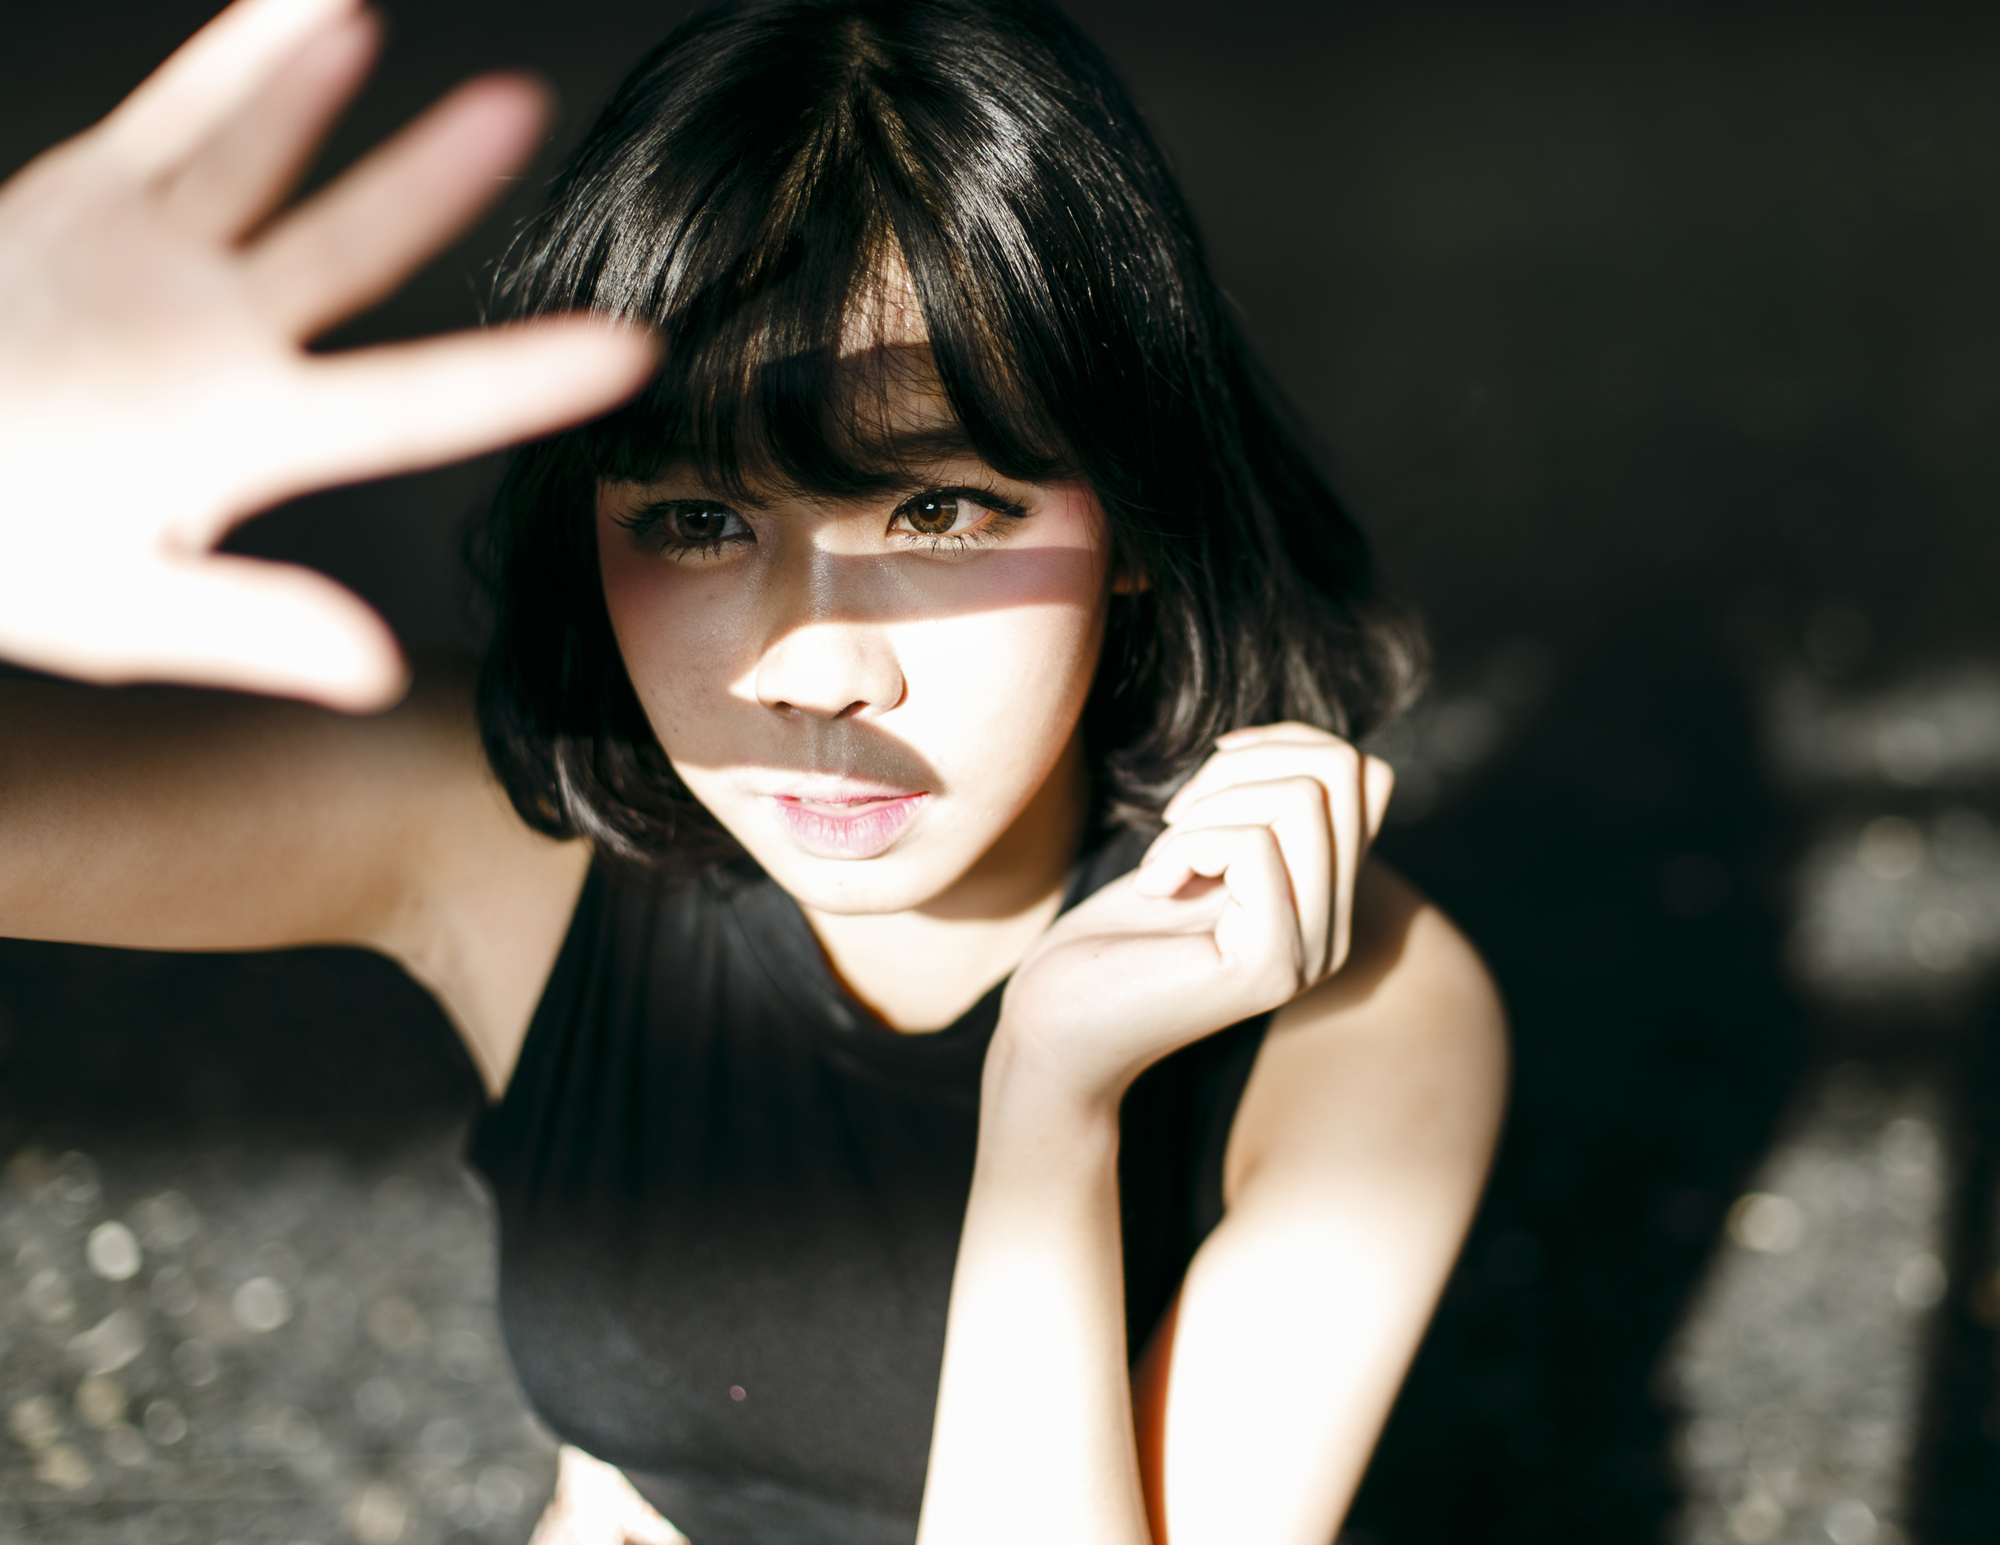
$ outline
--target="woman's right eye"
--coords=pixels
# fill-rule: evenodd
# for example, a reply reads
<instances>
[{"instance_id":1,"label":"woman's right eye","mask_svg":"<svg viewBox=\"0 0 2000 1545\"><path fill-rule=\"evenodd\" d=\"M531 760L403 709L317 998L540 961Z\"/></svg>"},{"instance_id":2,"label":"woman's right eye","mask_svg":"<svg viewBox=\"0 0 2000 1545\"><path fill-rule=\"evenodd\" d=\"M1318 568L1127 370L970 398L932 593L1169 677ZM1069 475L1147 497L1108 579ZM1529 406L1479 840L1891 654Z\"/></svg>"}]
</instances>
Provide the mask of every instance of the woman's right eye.
<instances>
[{"instance_id":1,"label":"woman's right eye","mask_svg":"<svg viewBox=\"0 0 2000 1545\"><path fill-rule=\"evenodd\" d=\"M691 545L713 545L743 532L731 527L742 528L741 518L733 512L721 509L696 507L677 507L670 512L667 522L676 537Z\"/></svg>"},{"instance_id":2,"label":"woman's right eye","mask_svg":"<svg viewBox=\"0 0 2000 1545\"><path fill-rule=\"evenodd\" d=\"M647 506L623 521L641 539L676 557L690 553L712 553L726 545L744 540L754 540L754 534L739 514L725 507L693 501L674 501Z\"/></svg>"}]
</instances>

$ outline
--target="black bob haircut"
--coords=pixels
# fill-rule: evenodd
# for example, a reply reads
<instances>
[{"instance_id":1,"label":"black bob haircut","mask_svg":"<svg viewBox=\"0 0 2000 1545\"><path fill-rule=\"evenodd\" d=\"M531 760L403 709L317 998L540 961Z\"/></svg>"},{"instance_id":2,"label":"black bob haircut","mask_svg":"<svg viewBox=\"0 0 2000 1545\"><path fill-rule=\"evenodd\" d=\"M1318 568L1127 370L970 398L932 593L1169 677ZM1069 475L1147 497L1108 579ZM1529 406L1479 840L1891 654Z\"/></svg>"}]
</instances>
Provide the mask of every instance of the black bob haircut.
<instances>
[{"instance_id":1,"label":"black bob haircut","mask_svg":"<svg viewBox=\"0 0 2000 1545\"><path fill-rule=\"evenodd\" d=\"M835 497L883 487L840 350L899 258L920 307L939 384L975 453L1006 478L1083 478L1108 517L1115 565L1143 587L1115 598L1084 726L1099 821L1145 826L1230 728L1295 719L1358 739L1406 705L1421 670L1420 636L1375 595L1365 541L1313 467L1248 354L1208 270L1194 223L1163 157L1103 56L1046 0L739 0L700 11L650 54L619 88L501 267L497 310L518 317L583 308L644 321L661 335L665 363L645 393L604 419L518 450L475 544L497 609L480 691L482 736L498 775L529 825L638 863L714 861L738 850L675 774L644 715L613 640L598 574L593 509L598 479L645 479L684 460L731 488L759 479Z\"/></svg>"}]
</instances>

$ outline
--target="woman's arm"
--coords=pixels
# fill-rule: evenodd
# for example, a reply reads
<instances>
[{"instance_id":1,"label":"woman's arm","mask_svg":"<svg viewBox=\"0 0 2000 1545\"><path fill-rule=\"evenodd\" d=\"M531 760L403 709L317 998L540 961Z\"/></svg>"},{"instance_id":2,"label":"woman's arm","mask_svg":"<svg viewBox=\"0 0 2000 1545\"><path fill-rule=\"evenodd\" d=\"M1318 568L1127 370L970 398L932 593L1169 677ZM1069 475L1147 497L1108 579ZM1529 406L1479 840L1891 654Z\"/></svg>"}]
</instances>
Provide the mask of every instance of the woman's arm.
<instances>
[{"instance_id":1,"label":"woman's arm","mask_svg":"<svg viewBox=\"0 0 2000 1545\"><path fill-rule=\"evenodd\" d=\"M439 662L393 712L362 718L295 703L175 689L98 690L48 682L0 681L0 936L158 949L249 950L313 943L358 943L392 954L440 996L493 1089L503 1086L534 1001L551 964L588 860L583 845L552 843L522 825L486 766L473 719L469 672Z\"/></svg>"},{"instance_id":2,"label":"woman's arm","mask_svg":"<svg viewBox=\"0 0 2000 1545\"><path fill-rule=\"evenodd\" d=\"M1332 1536L1461 1235L1485 1168L1502 1086L1498 1007L1476 959L1450 929L1391 879L1370 875L1351 965L1315 992L1349 951L1349 884L1387 798L1386 771L1317 731L1284 725L1234 739L1169 812L1174 822L1144 867L1065 917L1015 976L987 1067L978 1160L954 1286L921 1540L930 1545L1034 1538L1139 1545L1170 1529L1174 1544L1321 1545ZM1140 1068L1196 1036L1287 1001L1247 1091L1230 1147L1231 1213L1190 1270L1172 1331L1148 1361L1166 1400L1149 1410L1156 1523L1150 1525L1125 1352L1116 1178L1117 1100ZM1358 1129L1329 1135L1328 1123L1350 1118Z\"/></svg>"},{"instance_id":3,"label":"woman's arm","mask_svg":"<svg viewBox=\"0 0 2000 1545\"><path fill-rule=\"evenodd\" d=\"M385 295L475 215L533 147L545 115L529 83L494 78L465 87L303 205L285 207L286 194L371 64L379 27L356 0L240 0L199 33L101 124L42 156L0 189L0 656L103 683L150 679L244 687L355 708L384 705L403 689L395 642L358 601L318 574L213 552L229 528L277 500L317 486L429 465L553 429L613 405L645 377L650 346L600 321L563 321L335 355L308 352L306 341ZM461 682L365 723L291 705L151 691L106 695L18 680L0 684L0 934L164 948L253 948L331 940L369 943L395 954L441 994L494 1087L503 1079L585 863L581 852L545 842L521 828L483 768Z\"/></svg>"},{"instance_id":4,"label":"woman's arm","mask_svg":"<svg viewBox=\"0 0 2000 1545\"><path fill-rule=\"evenodd\" d=\"M1244 1096L1230 1142L1225 1189L1229 1211L1193 1262L1173 1314L1152 1340L1137 1375L1142 1451L1158 1545L1327 1545L1337 1531L1457 1253L1483 1185L1504 1106L1508 1054L1502 1008L1481 961L1448 921L1391 872L1372 865L1359 886L1355 957L1340 975L1278 1014Z\"/></svg>"},{"instance_id":5,"label":"woman's arm","mask_svg":"<svg viewBox=\"0 0 2000 1545\"><path fill-rule=\"evenodd\" d=\"M1149 1538L1137 1459L1126 1352L1117 1176L1117 1097L1091 1096L1032 1056L1020 1057L997 1041L985 1074L975 1174L954 1275L937 1412L918 1545L1010 1545L1030 1539L1050 1545L1143 1545Z\"/></svg>"}]
</instances>

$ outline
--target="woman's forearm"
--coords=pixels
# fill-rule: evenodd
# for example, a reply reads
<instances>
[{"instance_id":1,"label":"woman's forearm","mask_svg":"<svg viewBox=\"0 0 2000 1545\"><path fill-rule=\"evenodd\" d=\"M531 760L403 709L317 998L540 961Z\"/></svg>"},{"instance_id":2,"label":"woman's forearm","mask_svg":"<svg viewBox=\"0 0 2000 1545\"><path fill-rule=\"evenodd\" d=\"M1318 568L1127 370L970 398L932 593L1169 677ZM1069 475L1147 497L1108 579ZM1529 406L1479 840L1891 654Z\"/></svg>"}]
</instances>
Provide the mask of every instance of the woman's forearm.
<instances>
[{"instance_id":1,"label":"woman's forearm","mask_svg":"<svg viewBox=\"0 0 2000 1545\"><path fill-rule=\"evenodd\" d=\"M996 1048L986 1074L975 1174L953 1283L940 1393L919 1537L920 1545L979 1545L1027 1540L1082 1545L1146 1545L1150 1538L1139 1477L1126 1350L1117 1172L1117 1099L1084 1099Z\"/></svg>"},{"instance_id":2,"label":"woman's forearm","mask_svg":"<svg viewBox=\"0 0 2000 1545\"><path fill-rule=\"evenodd\" d=\"M1028 1539L1090 1545L1151 1545L1127 1362L1117 1177L1118 1109L1122 1093L1145 1068L1209 1033L1293 1002L1338 971L1348 950L1353 878L1387 800L1388 768L1316 729L1285 724L1233 734L1168 808L1167 828L1138 868L1065 912L1031 950L1010 979L984 1074L978 1156L955 1272L920 1545L1010 1545Z\"/></svg>"}]
</instances>

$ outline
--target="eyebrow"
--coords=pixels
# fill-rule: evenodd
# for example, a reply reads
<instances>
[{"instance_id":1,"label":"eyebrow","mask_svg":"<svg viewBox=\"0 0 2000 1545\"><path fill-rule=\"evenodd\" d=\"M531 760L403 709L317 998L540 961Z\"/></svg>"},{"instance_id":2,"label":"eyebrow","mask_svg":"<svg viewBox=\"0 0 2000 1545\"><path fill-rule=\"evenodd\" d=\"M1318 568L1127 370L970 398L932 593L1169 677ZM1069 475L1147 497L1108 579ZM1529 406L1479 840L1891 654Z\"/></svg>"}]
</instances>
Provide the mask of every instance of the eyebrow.
<instances>
[{"instance_id":1,"label":"eyebrow","mask_svg":"<svg viewBox=\"0 0 2000 1545\"><path fill-rule=\"evenodd\" d=\"M866 462L878 464L882 470L870 480L883 490L909 485L913 487L922 480L909 475L926 467L956 461L973 461L986 466L963 427L955 419L871 439L864 448ZM670 465L648 482L669 482L679 477L702 478L701 469L693 462L681 461ZM769 508L769 501L746 489L731 496L734 503L759 511Z\"/></svg>"},{"instance_id":2,"label":"eyebrow","mask_svg":"<svg viewBox=\"0 0 2000 1545\"><path fill-rule=\"evenodd\" d=\"M922 428L907 430L872 443L866 448L892 466L904 466L964 459L980 459L965 429L954 420Z\"/></svg>"}]
</instances>

